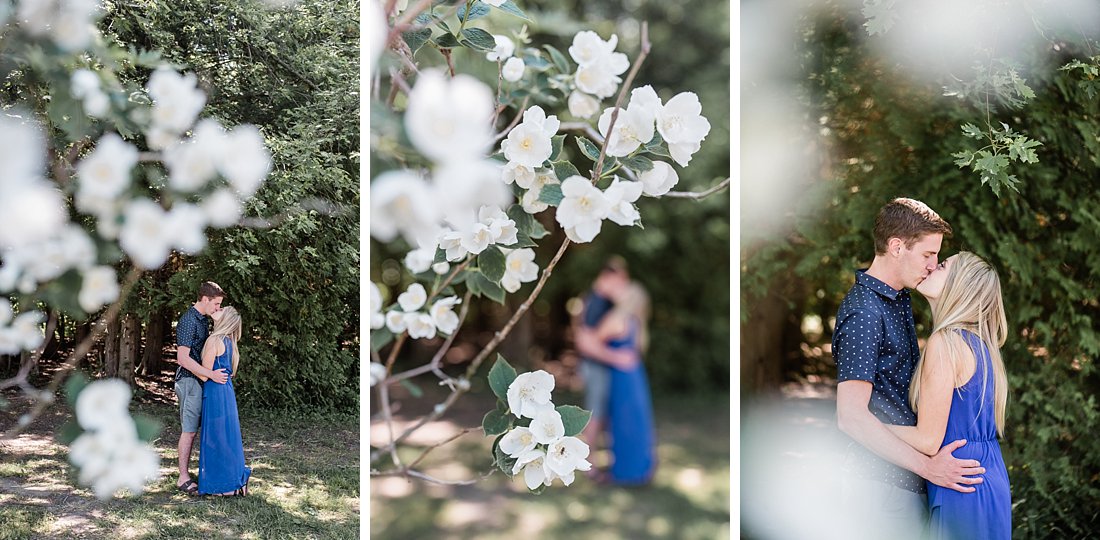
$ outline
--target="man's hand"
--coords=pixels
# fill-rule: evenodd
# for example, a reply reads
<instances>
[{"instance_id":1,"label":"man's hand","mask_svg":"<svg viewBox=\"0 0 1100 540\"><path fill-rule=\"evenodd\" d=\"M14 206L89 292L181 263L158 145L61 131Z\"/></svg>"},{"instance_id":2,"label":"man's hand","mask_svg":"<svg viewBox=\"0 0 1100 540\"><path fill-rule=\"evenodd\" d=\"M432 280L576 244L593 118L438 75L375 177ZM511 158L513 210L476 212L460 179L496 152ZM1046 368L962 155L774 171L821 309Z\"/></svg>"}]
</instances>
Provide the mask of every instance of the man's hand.
<instances>
[{"instance_id":1,"label":"man's hand","mask_svg":"<svg viewBox=\"0 0 1100 540\"><path fill-rule=\"evenodd\" d=\"M215 382L219 384L224 384L228 381L228 376L223 367L217 370L211 371L209 376L209 380Z\"/></svg>"},{"instance_id":2,"label":"man's hand","mask_svg":"<svg viewBox=\"0 0 1100 540\"><path fill-rule=\"evenodd\" d=\"M925 474L920 475L929 481L939 486L965 493L974 492L976 488L968 486L975 484L979 484L984 481L982 477L970 478L974 476L984 474L986 470L980 466L980 461L969 459L963 460L957 459L952 455L953 451L966 444L966 440L957 440L945 446L934 456L929 459Z\"/></svg>"}]
</instances>

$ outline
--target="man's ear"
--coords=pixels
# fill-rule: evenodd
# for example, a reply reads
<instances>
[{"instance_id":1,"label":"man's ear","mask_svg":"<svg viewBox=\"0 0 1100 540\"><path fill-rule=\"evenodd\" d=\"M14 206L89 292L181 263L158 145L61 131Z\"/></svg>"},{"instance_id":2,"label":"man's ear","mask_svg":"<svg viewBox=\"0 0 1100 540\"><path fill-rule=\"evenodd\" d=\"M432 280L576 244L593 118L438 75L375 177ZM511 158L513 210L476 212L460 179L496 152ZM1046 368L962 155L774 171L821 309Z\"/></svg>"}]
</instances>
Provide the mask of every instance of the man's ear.
<instances>
[{"instance_id":1,"label":"man's ear","mask_svg":"<svg viewBox=\"0 0 1100 540\"><path fill-rule=\"evenodd\" d=\"M901 238L893 237L888 239L887 246L887 254L894 256L900 256L902 247L906 244Z\"/></svg>"}]
</instances>

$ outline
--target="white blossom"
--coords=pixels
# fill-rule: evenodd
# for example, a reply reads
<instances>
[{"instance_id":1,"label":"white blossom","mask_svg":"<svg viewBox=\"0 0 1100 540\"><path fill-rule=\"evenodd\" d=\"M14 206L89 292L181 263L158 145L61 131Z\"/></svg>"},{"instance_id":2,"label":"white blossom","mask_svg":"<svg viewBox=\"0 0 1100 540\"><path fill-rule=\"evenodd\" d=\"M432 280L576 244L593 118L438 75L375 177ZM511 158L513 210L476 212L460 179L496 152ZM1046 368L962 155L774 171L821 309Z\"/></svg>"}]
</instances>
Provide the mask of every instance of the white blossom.
<instances>
[{"instance_id":1,"label":"white blossom","mask_svg":"<svg viewBox=\"0 0 1100 540\"><path fill-rule=\"evenodd\" d=\"M231 226L239 222L243 210L241 202L231 189L223 187L217 189L202 201L201 206L209 226L217 228L223 228Z\"/></svg>"},{"instance_id":2,"label":"white blossom","mask_svg":"<svg viewBox=\"0 0 1100 540\"><path fill-rule=\"evenodd\" d=\"M457 314L453 312L453 307L461 302L460 298L453 296L435 301L429 311L431 317L436 328L441 332L449 335L453 333L460 322Z\"/></svg>"},{"instance_id":3,"label":"white blossom","mask_svg":"<svg viewBox=\"0 0 1100 540\"><path fill-rule=\"evenodd\" d=\"M423 247L411 251L407 253L404 259L404 264L411 273L416 274L429 270L434 261L436 247L424 248Z\"/></svg>"},{"instance_id":4,"label":"white blossom","mask_svg":"<svg viewBox=\"0 0 1100 540\"><path fill-rule=\"evenodd\" d=\"M525 62L520 57L512 57L505 62L501 70L501 74L504 80L511 82L519 81L523 76L525 69Z\"/></svg>"},{"instance_id":5,"label":"white blossom","mask_svg":"<svg viewBox=\"0 0 1100 540\"><path fill-rule=\"evenodd\" d=\"M88 48L96 31L93 25L93 18L99 5L96 0L25 0L18 3L17 17L23 29L33 36L48 36L62 49L69 52L75 52Z\"/></svg>"},{"instance_id":6,"label":"white blossom","mask_svg":"<svg viewBox=\"0 0 1100 540\"><path fill-rule=\"evenodd\" d=\"M508 0L481 0L486 4L495 7L500 7Z\"/></svg>"},{"instance_id":7,"label":"white blossom","mask_svg":"<svg viewBox=\"0 0 1100 540\"><path fill-rule=\"evenodd\" d=\"M644 186L639 182L623 181L616 177L610 186L605 190L604 194L610 205L608 219L622 226L631 226L640 219L639 213L633 204L641 195Z\"/></svg>"},{"instance_id":8,"label":"white blossom","mask_svg":"<svg viewBox=\"0 0 1100 540\"><path fill-rule=\"evenodd\" d=\"M654 117L652 111L632 103L627 109L620 109L612 133L608 136L611 117L615 109L611 108L606 109L600 117L597 124L600 133L607 138L607 155L615 157L624 157L629 155L642 145L650 141L654 134Z\"/></svg>"},{"instance_id":9,"label":"white blossom","mask_svg":"<svg viewBox=\"0 0 1100 540\"><path fill-rule=\"evenodd\" d=\"M590 242L599 232L602 226L602 222L608 215L611 209L611 205L602 192L586 179L580 176L573 176L562 182L563 199L559 205L555 217L559 224L564 228L568 238L575 242L581 243Z\"/></svg>"},{"instance_id":10,"label":"white blossom","mask_svg":"<svg viewBox=\"0 0 1100 540\"><path fill-rule=\"evenodd\" d=\"M394 334L399 334L405 331L407 327L405 316L407 315L405 312L394 309L385 313L385 323L387 328Z\"/></svg>"},{"instance_id":11,"label":"white blossom","mask_svg":"<svg viewBox=\"0 0 1100 540\"><path fill-rule=\"evenodd\" d=\"M0 327L4 326L12 320L14 313L10 301L6 298L0 297Z\"/></svg>"},{"instance_id":12,"label":"white blossom","mask_svg":"<svg viewBox=\"0 0 1100 540\"><path fill-rule=\"evenodd\" d=\"M510 184L514 182L521 187L525 189L529 189L536 179L537 173L534 167L529 167L520 163L514 162L509 162L504 167L502 173L502 178L506 184Z\"/></svg>"},{"instance_id":13,"label":"white blossom","mask_svg":"<svg viewBox=\"0 0 1100 540\"><path fill-rule=\"evenodd\" d=\"M201 251L207 244L207 239L204 233L206 222L206 213L198 206L188 203L176 203L168 214L169 227L172 246L185 253L195 254Z\"/></svg>"},{"instance_id":14,"label":"white blossom","mask_svg":"<svg viewBox=\"0 0 1100 540\"><path fill-rule=\"evenodd\" d=\"M601 99L610 97L614 94L622 80L620 76L629 68L629 61L623 53L613 53L600 58L592 63L579 66L574 76L576 87L583 92Z\"/></svg>"},{"instance_id":15,"label":"white blossom","mask_svg":"<svg viewBox=\"0 0 1100 540\"><path fill-rule=\"evenodd\" d=\"M586 460L590 452L589 446L577 437L570 436L561 438L549 444L546 453L545 462L547 467L558 477L562 478L566 486L572 483L573 472L577 470L584 471L590 470L592 464Z\"/></svg>"},{"instance_id":16,"label":"white blossom","mask_svg":"<svg viewBox=\"0 0 1100 540\"><path fill-rule=\"evenodd\" d=\"M529 428L520 426L511 430L501 438L499 445L500 449L506 454L514 458L517 458L535 449L537 445L534 435Z\"/></svg>"},{"instance_id":17,"label":"white blossom","mask_svg":"<svg viewBox=\"0 0 1100 540\"><path fill-rule=\"evenodd\" d=\"M138 149L120 138L117 134L107 133L101 138L92 152L76 165L76 173L79 184L78 194L110 199L118 196L131 185L130 172L138 162Z\"/></svg>"},{"instance_id":18,"label":"white blossom","mask_svg":"<svg viewBox=\"0 0 1100 540\"><path fill-rule=\"evenodd\" d=\"M539 167L552 155L552 139L561 124L555 115L547 117L543 109L537 105L527 109L524 113L522 122L511 130L507 138L502 142L501 147L507 160L532 169Z\"/></svg>"},{"instance_id":19,"label":"white blossom","mask_svg":"<svg viewBox=\"0 0 1100 540\"><path fill-rule=\"evenodd\" d=\"M14 334L14 338L19 347L23 350L32 350L38 347L44 341L44 332L39 326L44 319L44 314L39 311L32 311L22 313L15 317L11 325L11 329Z\"/></svg>"},{"instance_id":20,"label":"white blossom","mask_svg":"<svg viewBox=\"0 0 1100 540\"><path fill-rule=\"evenodd\" d=\"M78 300L82 309L86 312L93 313L103 306L117 300L120 293L115 270L108 266L98 266L84 272L82 286L78 296Z\"/></svg>"},{"instance_id":21,"label":"white blossom","mask_svg":"<svg viewBox=\"0 0 1100 540\"><path fill-rule=\"evenodd\" d=\"M82 485L91 486L99 499L108 499L121 489L127 489L133 494L140 494L147 483L152 482L159 478L160 455L148 444L138 440L132 419L128 415L116 421L111 428L86 432L76 439L70 447L70 460L81 469L78 480Z\"/></svg>"},{"instance_id":22,"label":"white blossom","mask_svg":"<svg viewBox=\"0 0 1100 540\"><path fill-rule=\"evenodd\" d=\"M447 273L450 269L450 264L445 261L436 263L431 266L432 271L440 275Z\"/></svg>"},{"instance_id":23,"label":"white blossom","mask_svg":"<svg viewBox=\"0 0 1100 540\"><path fill-rule=\"evenodd\" d=\"M487 60L496 62L497 61L502 61L511 58L514 53L515 45L511 39L502 35L493 35L495 42L494 50L486 54Z\"/></svg>"},{"instance_id":24,"label":"white blossom","mask_svg":"<svg viewBox=\"0 0 1100 540\"><path fill-rule=\"evenodd\" d=\"M370 327L372 330L380 328L385 325L385 318L382 314L383 302L380 289L374 282L370 282L370 296L369 300L370 314Z\"/></svg>"},{"instance_id":25,"label":"white blossom","mask_svg":"<svg viewBox=\"0 0 1100 540\"><path fill-rule=\"evenodd\" d=\"M370 183L370 235L382 242L390 242L400 233L411 245L424 232L432 230L440 217L431 186L417 174L408 170L402 169L382 173Z\"/></svg>"},{"instance_id":26,"label":"white blossom","mask_svg":"<svg viewBox=\"0 0 1100 540\"><path fill-rule=\"evenodd\" d=\"M382 6L378 0L368 0L365 9L366 21L364 25L369 41L367 62L368 72L372 74L376 72L378 67L378 59L386 47L386 40L389 30L387 22L387 17Z\"/></svg>"},{"instance_id":27,"label":"white blossom","mask_svg":"<svg viewBox=\"0 0 1100 540\"><path fill-rule=\"evenodd\" d=\"M153 104L152 117L154 128L160 130L157 137L146 137L150 147L156 150L163 149L169 134L179 135L190 128L206 103L206 96L197 86L197 78L192 72L182 75L168 68L158 68L150 77L146 87Z\"/></svg>"},{"instance_id":28,"label":"white blossom","mask_svg":"<svg viewBox=\"0 0 1100 540\"><path fill-rule=\"evenodd\" d=\"M546 210L549 206L548 204L539 200L542 189L547 185L553 184L558 185L561 183L553 173L538 174L530 187L524 194L521 199L522 208L529 214L534 214Z\"/></svg>"},{"instance_id":29,"label":"white blossom","mask_svg":"<svg viewBox=\"0 0 1100 540\"><path fill-rule=\"evenodd\" d=\"M399 295L397 300L403 311L407 312L414 312L423 307L427 299L427 294L423 285L419 283L413 283L403 293Z\"/></svg>"},{"instance_id":30,"label":"white blossom","mask_svg":"<svg viewBox=\"0 0 1100 540\"><path fill-rule=\"evenodd\" d=\"M519 456L513 468L512 474L517 475L522 471L524 475L524 479L525 483L530 490L536 489L547 481L545 462L545 452L536 449L527 452Z\"/></svg>"},{"instance_id":31,"label":"white blossom","mask_svg":"<svg viewBox=\"0 0 1100 540\"><path fill-rule=\"evenodd\" d=\"M494 111L494 96L487 85L468 75L460 74L452 78L446 77L440 70L422 70L408 98L408 104L405 116L405 125L409 138L419 151L437 163L467 161L481 157L488 151L493 141L493 133L489 122Z\"/></svg>"},{"instance_id":32,"label":"white blossom","mask_svg":"<svg viewBox=\"0 0 1100 540\"><path fill-rule=\"evenodd\" d=\"M667 193L677 184L679 179L677 173L673 167L667 163L659 161L654 161L652 170L644 171L639 174L639 179L643 186L643 193L648 196L654 197L658 197Z\"/></svg>"},{"instance_id":33,"label":"white blossom","mask_svg":"<svg viewBox=\"0 0 1100 540\"><path fill-rule=\"evenodd\" d=\"M467 256L468 252L462 243L463 234L459 231L453 230L448 230L441 234L439 242L441 248L445 250L447 261L457 261Z\"/></svg>"},{"instance_id":34,"label":"white blossom","mask_svg":"<svg viewBox=\"0 0 1100 540\"><path fill-rule=\"evenodd\" d=\"M91 430L105 428L117 423L129 420L128 406L131 399L131 390L128 384L120 379L112 378L94 381L83 388L77 396L75 409L78 423L86 430Z\"/></svg>"},{"instance_id":35,"label":"white blossom","mask_svg":"<svg viewBox=\"0 0 1100 540\"><path fill-rule=\"evenodd\" d=\"M156 269L164 263L171 249L172 239L171 223L166 212L157 204L149 199L139 198L128 203L123 213L125 221L119 235L120 246L133 260L139 266L148 270Z\"/></svg>"},{"instance_id":36,"label":"white blossom","mask_svg":"<svg viewBox=\"0 0 1100 540\"><path fill-rule=\"evenodd\" d=\"M108 112L110 103L109 96L101 89L99 76L89 69L78 69L72 73L70 79L72 96L81 100L86 113L92 117L101 118Z\"/></svg>"},{"instance_id":37,"label":"white blossom","mask_svg":"<svg viewBox=\"0 0 1100 540\"><path fill-rule=\"evenodd\" d=\"M475 223L467 233L463 234L461 241L461 246L469 253L477 255L484 251L489 245L493 244L494 238L492 229L487 225L483 223Z\"/></svg>"},{"instance_id":38,"label":"white blossom","mask_svg":"<svg viewBox=\"0 0 1100 540\"><path fill-rule=\"evenodd\" d=\"M492 237L492 243L503 245L511 245L518 242L518 230L514 221L501 209L495 206L484 206L479 209L478 218L480 222L488 226Z\"/></svg>"},{"instance_id":39,"label":"white blossom","mask_svg":"<svg viewBox=\"0 0 1100 540\"><path fill-rule=\"evenodd\" d=\"M36 125L24 120L12 112L4 111L0 115L0 163L4 164L0 172L0 198L6 188L41 178L45 168L46 147L42 132ZM32 116L28 113L24 113L27 118Z\"/></svg>"},{"instance_id":40,"label":"white blossom","mask_svg":"<svg viewBox=\"0 0 1100 540\"><path fill-rule=\"evenodd\" d=\"M251 197L259 188L271 170L272 164L270 153L265 145L264 138L257 127L247 124L238 126L226 135L224 149L218 164L218 169L230 184L245 197Z\"/></svg>"},{"instance_id":41,"label":"white blossom","mask_svg":"<svg viewBox=\"0 0 1100 540\"><path fill-rule=\"evenodd\" d=\"M370 386L374 386L386 378L386 370L385 366L377 362L371 362L369 368Z\"/></svg>"},{"instance_id":42,"label":"white blossom","mask_svg":"<svg viewBox=\"0 0 1100 540\"><path fill-rule=\"evenodd\" d=\"M2 186L4 171L0 176L0 249L33 245L43 241L58 232L68 221L63 194L55 187L43 181L22 182Z\"/></svg>"},{"instance_id":43,"label":"white blossom","mask_svg":"<svg viewBox=\"0 0 1100 540\"><path fill-rule=\"evenodd\" d=\"M565 428L560 413L552 407L548 407L542 409L536 413L530 425L530 428L534 438L540 444L550 444L556 442L565 435Z\"/></svg>"},{"instance_id":44,"label":"white blossom","mask_svg":"<svg viewBox=\"0 0 1100 540\"><path fill-rule=\"evenodd\" d=\"M550 400L552 391L555 385L555 378L544 370L537 371L519 374L509 387L506 394L510 411L518 417L534 418L537 413L548 408L552 409L553 405Z\"/></svg>"},{"instance_id":45,"label":"white blossom","mask_svg":"<svg viewBox=\"0 0 1100 540\"><path fill-rule=\"evenodd\" d=\"M697 95L691 92L683 92L673 97L659 109L656 115L656 129L668 144L670 153L675 161L682 166L687 166L693 154L699 150L701 143L709 133L711 126L708 120L701 115L701 105Z\"/></svg>"},{"instance_id":46,"label":"white blossom","mask_svg":"<svg viewBox=\"0 0 1100 540\"><path fill-rule=\"evenodd\" d=\"M492 160L482 159L472 162L458 162L448 163L435 169L432 184L435 198L444 219L459 229L465 230L476 221L476 212L483 206L507 207L513 200L514 196L506 184L501 181L502 175L500 163Z\"/></svg>"},{"instance_id":47,"label":"white blossom","mask_svg":"<svg viewBox=\"0 0 1100 540\"><path fill-rule=\"evenodd\" d=\"M599 112L600 100L593 97L580 91L573 91L568 98L568 110L574 117L581 118L589 118Z\"/></svg>"},{"instance_id":48,"label":"white blossom","mask_svg":"<svg viewBox=\"0 0 1100 540\"><path fill-rule=\"evenodd\" d=\"M429 314L423 313L406 313L405 320L409 337L416 339L427 338L433 338L436 334L436 327L433 319Z\"/></svg>"},{"instance_id":49,"label":"white blossom","mask_svg":"<svg viewBox=\"0 0 1100 540\"><path fill-rule=\"evenodd\" d=\"M536 280L538 276L538 266L534 263L535 253L533 249L529 248L524 248L509 251L506 256L505 269L505 273L501 283L504 289L510 293L513 293L520 289L522 283L532 282Z\"/></svg>"},{"instance_id":50,"label":"white blossom","mask_svg":"<svg viewBox=\"0 0 1100 540\"><path fill-rule=\"evenodd\" d=\"M215 120L205 119L200 121L193 131L193 136L187 140L175 142L165 150L163 160L169 171L169 184L175 191L192 192L199 190L216 177L218 164L226 151L227 140L223 128Z\"/></svg>"},{"instance_id":51,"label":"white blossom","mask_svg":"<svg viewBox=\"0 0 1100 540\"><path fill-rule=\"evenodd\" d=\"M569 54L578 65L587 65L597 61L604 57L613 53L617 45L618 39L617 34L612 34L608 40L604 41L596 32L585 30L577 33L574 37L571 45L568 49Z\"/></svg>"}]
</instances>

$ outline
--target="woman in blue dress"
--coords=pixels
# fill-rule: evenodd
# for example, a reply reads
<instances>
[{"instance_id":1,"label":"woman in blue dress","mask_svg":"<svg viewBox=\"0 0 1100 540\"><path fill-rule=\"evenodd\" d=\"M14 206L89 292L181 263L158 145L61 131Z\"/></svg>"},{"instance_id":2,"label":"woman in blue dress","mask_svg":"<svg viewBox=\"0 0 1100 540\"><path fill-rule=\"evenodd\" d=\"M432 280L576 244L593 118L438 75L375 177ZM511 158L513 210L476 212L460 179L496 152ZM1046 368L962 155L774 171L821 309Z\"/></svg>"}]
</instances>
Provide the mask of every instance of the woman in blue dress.
<instances>
[{"instance_id":1,"label":"woman in blue dress","mask_svg":"<svg viewBox=\"0 0 1100 540\"><path fill-rule=\"evenodd\" d=\"M933 328L911 384L910 399L918 418L916 427L889 426L901 439L923 453L933 455L947 442L963 439L967 442L953 453L956 458L978 460L986 471L973 493L963 493L927 482L930 513L929 532L932 539L965 540L1007 539L1011 537L1011 497L1007 470L997 438L1003 436L1008 387L1005 368L1000 351L1007 337L1007 327L998 275L990 265L971 252L961 252L945 261L916 288L929 300L932 310Z\"/></svg>"},{"instance_id":2,"label":"woman in blue dress","mask_svg":"<svg viewBox=\"0 0 1100 540\"><path fill-rule=\"evenodd\" d=\"M202 355L203 366L210 370L224 369L231 374L225 384L204 383L199 464L199 494L248 496L248 485L251 469L245 465L244 453L233 380L239 364L239 351L237 346L241 333L241 317L234 307L224 307L215 322L214 328L204 345Z\"/></svg>"},{"instance_id":3,"label":"woman in blue dress","mask_svg":"<svg viewBox=\"0 0 1100 540\"><path fill-rule=\"evenodd\" d=\"M612 463L605 478L610 483L626 485L642 485L650 483L656 467L655 436L652 407L647 376L641 356L647 342L646 322L649 309L648 295L639 284L625 279L609 284L606 290L615 306L601 321L591 335L579 338L578 343L583 352L610 365L611 381L608 406L608 431L611 441L610 447Z\"/></svg>"}]
</instances>

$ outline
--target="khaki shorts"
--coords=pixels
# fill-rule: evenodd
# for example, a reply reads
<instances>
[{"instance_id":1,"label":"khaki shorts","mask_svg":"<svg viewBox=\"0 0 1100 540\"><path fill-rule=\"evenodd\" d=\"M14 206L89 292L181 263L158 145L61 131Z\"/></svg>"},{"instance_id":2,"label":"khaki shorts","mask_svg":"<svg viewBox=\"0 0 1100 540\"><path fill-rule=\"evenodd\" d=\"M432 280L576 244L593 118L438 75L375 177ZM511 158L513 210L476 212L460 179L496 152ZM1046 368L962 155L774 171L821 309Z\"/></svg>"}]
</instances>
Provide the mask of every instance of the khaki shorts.
<instances>
[{"instance_id":1,"label":"khaki shorts","mask_svg":"<svg viewBox=\"0 0 1100 540\"><path fill-rule=\"evenodd\" d=\"M202 409L202 399L203 395L201 382L197 379L192 377L181 377L175 384L175 392L178 398L180 409L181 433L192 433L197 432L201 423Z\"/></svg>"}]
</instances>

